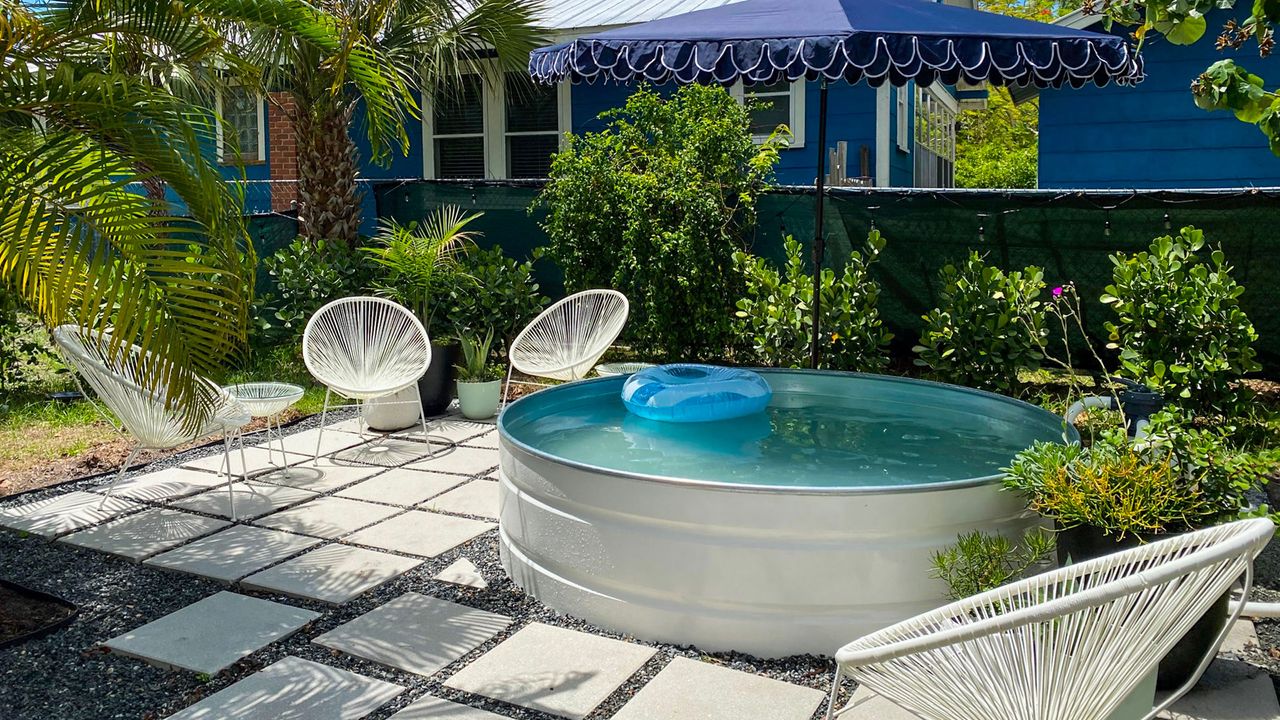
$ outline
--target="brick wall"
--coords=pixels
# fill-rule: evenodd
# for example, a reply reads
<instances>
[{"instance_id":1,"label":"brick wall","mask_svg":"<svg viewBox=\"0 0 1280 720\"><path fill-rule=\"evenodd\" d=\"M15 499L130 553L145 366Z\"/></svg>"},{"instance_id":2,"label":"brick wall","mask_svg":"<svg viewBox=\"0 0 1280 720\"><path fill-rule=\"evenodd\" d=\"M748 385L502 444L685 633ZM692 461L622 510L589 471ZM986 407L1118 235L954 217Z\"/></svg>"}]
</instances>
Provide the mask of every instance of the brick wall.
<instances>
[{"instance_id":1,"label":"brick wall","mask_svg":"<svg viewBox=\"0 0 1280 720\"><path fill-rule=\"evenodd\" d=\"M267 109L268 139L268 151L270 178L273 182L271 186L271 203L273 211L281 212L294 209L297 196L297 185L298 169L296 135L290 115L294 107L293 100L287 93L278 92L271 94Z\"/></svg>"}]
</instances>

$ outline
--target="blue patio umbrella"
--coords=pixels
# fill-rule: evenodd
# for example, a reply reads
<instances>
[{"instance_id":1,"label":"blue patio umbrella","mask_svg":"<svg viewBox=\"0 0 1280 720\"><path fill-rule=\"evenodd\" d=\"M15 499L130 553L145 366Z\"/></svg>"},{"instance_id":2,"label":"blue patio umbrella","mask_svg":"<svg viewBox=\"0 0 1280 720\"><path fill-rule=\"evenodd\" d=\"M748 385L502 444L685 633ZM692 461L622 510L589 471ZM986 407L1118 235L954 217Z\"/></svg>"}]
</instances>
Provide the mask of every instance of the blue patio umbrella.
<instances>
[{"instance_id":1,"label":"blue patio umbrella","mask_svg":"<svg viewBox=\"0 0 1280 720\"><path fill-rule=\"evenodd\" d=\"M528 68L533 79L551 84L566 79L576 83L600 81L730 85L740 80L747 85L804 79L819 82L815 231L813 269L816 289L825 249L824 221L827 91L828 81L865 82L873 86L965 82L1044 87L1103 85L1113 81L1133 85L1143 79L1142 60L1124 38L988 13L926 0L746 0L580 37L571 41L533 51ZM816 368L819 357L819 297L814 293L811 362Z\"/></svg>"}]
</instances>

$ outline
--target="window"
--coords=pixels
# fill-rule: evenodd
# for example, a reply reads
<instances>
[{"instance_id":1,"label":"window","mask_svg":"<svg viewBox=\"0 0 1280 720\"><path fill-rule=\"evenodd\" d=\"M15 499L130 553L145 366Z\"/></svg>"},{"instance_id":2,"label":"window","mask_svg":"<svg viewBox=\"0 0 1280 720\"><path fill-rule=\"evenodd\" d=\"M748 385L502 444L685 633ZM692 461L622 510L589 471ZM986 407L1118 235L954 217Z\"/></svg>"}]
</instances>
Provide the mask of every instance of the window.
<instances>
[{"instance_id":1,"label":"window","mask_svg":"<svg viewBox=\"0 0 1280 720\"><path fill-rule=\"evenodd\" d=\"M791 130L792 136L790 147L796 148L804 146L804 97L805 81L793 82L781 81L776 83L759 84L745 88L740 84L733 86L733 95L743 101L756 100L760 105L750 111L751 131L757 141L763 141L780 125L785 125Z\"/></svg>"},{"instance_id":2,"label":"window","mask_svg":"<svg viewBox=\"0 0 1280 720\"><path fill-rule=\"evenodd\" d=\"M461 85L437 92L434 108L423 125L425 151L423 161L424 177L440 179L533 179L548 177L553 154L559 150L562 137L570 126L569 85L547 86L533 83L522 73L493 73L467 76Z\"/></svg>"},{"instance_id":3,"label":"window","mask_svg":"<svg viewBox=\"0 0 1280 720\"><path fill-rule=\"evenodd\" d=\"M432 115L432 147L434 163L434 178L485 178L486 162L483 83L479 76L469 75L437 92Z\"/></svg>"},{"instance_id":4,"label":"window","mask_svg":"<svg viewBox=\"0 0 1280 720\"><path fill-rule=\"evenodd\" d=\"M217 111L218 160L224 163L257 163L265 160L265 146L264 117L261 96L249 89L239 86L232 86L221 90L217 95Z\"/></svg>"},{"instance_id":5,"label":"window","mask_svg":"<svg viewBox=\"0 0 1280 720\"><path fill-rule=\"evenodd\" d=\"M549 174L553 153L558 152L560 139L558 92L557 87L531 82L527 75L511 73L505 77L505 121L506 177L515 179L528 178L546 178Z\"/></svg>"},{"instance_id":6,"label":"window","mask_svg":"<svg viewBox=\"0 0 1280 720\"><path fill-rule=\"evenodd\" d=\"M954 173L957 115L955 101L949 94L944 96L928 88L918 88L915 109L915 137L914 160L916 187L954 187Z\"/></svg>"}]
</instances>

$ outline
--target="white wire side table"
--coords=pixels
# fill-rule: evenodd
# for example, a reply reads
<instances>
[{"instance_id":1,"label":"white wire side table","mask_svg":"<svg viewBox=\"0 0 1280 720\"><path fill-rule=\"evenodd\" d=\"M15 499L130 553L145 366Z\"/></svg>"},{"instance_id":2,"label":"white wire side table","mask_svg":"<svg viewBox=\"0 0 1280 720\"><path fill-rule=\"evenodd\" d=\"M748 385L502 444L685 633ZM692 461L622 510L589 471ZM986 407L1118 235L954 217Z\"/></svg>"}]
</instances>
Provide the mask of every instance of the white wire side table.
<instances>
[{"instance_id":1,"label":"white wire side table","mask_svg":"<svg viewBox=\"0 0 1280 720\"><path fill-rule=\"evenodd\" d=\"M273 419L275 422L274 435L279 444L281 463L275 467L284 468L288 466L288 457L285 451L280 421L281 413L299 401L304 396L304 388L291 384L275 382L252 382L227 386L225 390L242 405L249 414L256 418L264 418L266 422L268 460L275 466L274 453L271 442L273 435Z\"/></svg>"}]
</instances>

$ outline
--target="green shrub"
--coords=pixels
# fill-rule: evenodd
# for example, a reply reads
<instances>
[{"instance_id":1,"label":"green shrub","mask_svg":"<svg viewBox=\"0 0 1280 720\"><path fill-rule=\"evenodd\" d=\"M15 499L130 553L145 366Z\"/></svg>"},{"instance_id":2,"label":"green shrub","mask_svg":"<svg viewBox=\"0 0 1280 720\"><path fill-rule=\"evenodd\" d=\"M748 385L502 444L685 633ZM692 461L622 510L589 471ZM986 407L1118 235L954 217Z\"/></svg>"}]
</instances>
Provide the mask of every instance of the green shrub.
<instances>
[{"instance_id":1,"label":"green shrub","mask_svg":"<svg viewBox=\"0 0 1280 720\"><path fill-rule=\"evenodd\" d=\"M1056 548L1055 535L1037 527L1027 533L1016 543L1003 536L976 531L958 536L956 544L934 553L932 560L931 576L946 583L951 599L960 600L999 587L1022 577L1031 569L1050 560Z\"/></svg>"},{"instance_id":2,"label":"green shrub","mask_svg":"<svg viewBox=\"0 0 1280 720\"><path fill-rule=\"evenodd\" d=\"M1042 516L1053 519L1063 528L1086 526L1101 529L1105 534L1121 539L1129 535L1143 535L1184 531L1203 526L1217 513L1193 479L1182 473L1169 447L1130 444L1122 430L1101 433L1089 447L1038 442L1016 456L1003 481L1005 487L1025 494L1030 508Z\"/></svg>"},{"instance_id":3,"label":"green shrub","mask_svg":"<svg viewBox=\"0 0 1280 720\"><path fill-rule=\"evenodd\" d=\"M644 86L629 98L624 108L602 114L609 126L601 132L571 137L567 148L556 157L539 202L549 210L543 225L551 240L546 254L563 269L569 291L608 286L626 294L632 306L625 337L642 353L661 358L704 359L722 357L733 336L731 302L743 296L744 281L734 267L733 253L746 247L755 222L756 199L766 184L784 141L779 132L759 146L753 142L747 110L720 87L686 86L665 98Z\"/></svg>"},{"instance_id":4,"label":"green shrub","mask_svg":"<svg viewBox=\"0 0 1280 720\"><path fill-rule=\"evenodd\" d=\"M1048 332L1043 304L1038 299L1045 286L1042 269L1034 266L1007 273L986 263L980 254L972 252L963 264L947 264L940 273L939 306L923 317L925 325L918 345L914 347L916 365L927 367L931 376L942 381L986 389L1008 392L1018 390L1017 372L1039 369Z\"/></svg>"},{"instance_id":5,"label":"green shrub","mask_svg":"<svg viewBox=\"0 0 1280 720\"><path fill-rule=\"evenodd\" d=\"M403 225L393 220L385 220L369 246L361 248L379 268L374 284L377 294L409 308L419 319L435 343L452 344L460 327L452 310L454 293L474 291L475 283L463 269L462 258L472 251L480 232L466 229L467 225L481 217L483 213L465 214L458 205L441 205L420 222L412 221Z\"/></svg>"},{"instance_id":6,"label":"green shrub","mask_svg":"<svg viewBox=\"0 0 1280 720\"><path fill-rule=\"evenodd\" d=\"M786 263L781 273L766 260L741 252L734 254L735 264L746 277L746 296L737 303L735 334L744 345L743 351L755 362L771 366L808 367L812 333L813 277L805 266L800 243L789 236L785 240ZM876 371L884 368L888 362L886 347L893 336L884 326L877 307L881 286L871 277L870 270L886 244L878 230L869 234L864 252L854 251L839 277L833 268L824 268L821 277L821 366L843 370Z\"/></svg>"},{"instance_id":7,"label":"green shrub","mask_svg":"<svg viewBox=\"0 0 1280 720\"><path fill-rule=\"evenodd\" d=\"M488 327L494 331L495 350L504 353L505 349L518 333L549 304L549 298L539 292L539 285L534 279L532 262L519 262L505 255L499 246L486 250L473 250L460 259L461 269L475 281L471 288L455 288L452 295L454 325L479 333Z\"/></svg>"},{"instance_id":8,"label":"green shrub","mask_svg":"<svg viewBox=\"0 0 1280 720\"><path fill-rule=\"evenodd\" d=\"M347 296L364 294L374 275L374 266L363 253L348 248L344 242L297 240L262 261L274 283L273 290L258 297L251 312L251 319L254 324L251 345L254 349L272 348L279 345L296 343L312 314L329 301Z\"/></svg>"},{"instance_id":9,"label":"green shrub","mask_svg":"<svg viewBox=\"0 0 1280 720\"><path fill-rule=\"evenodd\" d=\"M1259 368L1253 346L1258 334L1238 302L1245 289L1234 280L1220 248L1199 254L1206 247L1202 231L1186 226L1177 237L1165 236L1154 239L1148 251L1130 255L1118 253L1112 256L1113 279L1100 300L1111 307L1117 318L1107 324L1111 348L1119 349L1120 373L1163 391L1166 396L1196 410L1225 411L1233 398L1232 381Z\"/></svg>"}]
</instances>

